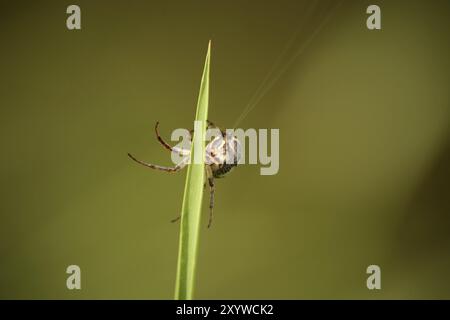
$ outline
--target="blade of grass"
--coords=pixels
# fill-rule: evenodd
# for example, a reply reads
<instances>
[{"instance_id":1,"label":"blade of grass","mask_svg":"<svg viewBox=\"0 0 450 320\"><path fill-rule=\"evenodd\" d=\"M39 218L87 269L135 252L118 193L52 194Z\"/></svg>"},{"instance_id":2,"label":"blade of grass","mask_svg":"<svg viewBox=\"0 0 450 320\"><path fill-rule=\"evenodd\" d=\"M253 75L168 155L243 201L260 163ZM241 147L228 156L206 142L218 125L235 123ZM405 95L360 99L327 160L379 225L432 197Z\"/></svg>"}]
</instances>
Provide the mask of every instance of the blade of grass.
<instances>
[{"instance_id":1,"label":"blade of grass","mask_svg":"<svg viewBox=\"0 0 450 320\"><path fill-rule=\"evenodd\" d=\"M179 246L177 270L175 295L175 299L180 299L185 300L193 298L198 244L199 236L201 210L203 194L204 174L205 176L204 168L205 140L206 122L208 113L210 50L211 42L209 42L199 93L195 121L201 121L201 130L195 130L192 140L191 158L191 162L188 166L181 215ZM195 152L200 152L201 156L201 163L194 163L194 158Z\"/></svg>"}]
</instances>

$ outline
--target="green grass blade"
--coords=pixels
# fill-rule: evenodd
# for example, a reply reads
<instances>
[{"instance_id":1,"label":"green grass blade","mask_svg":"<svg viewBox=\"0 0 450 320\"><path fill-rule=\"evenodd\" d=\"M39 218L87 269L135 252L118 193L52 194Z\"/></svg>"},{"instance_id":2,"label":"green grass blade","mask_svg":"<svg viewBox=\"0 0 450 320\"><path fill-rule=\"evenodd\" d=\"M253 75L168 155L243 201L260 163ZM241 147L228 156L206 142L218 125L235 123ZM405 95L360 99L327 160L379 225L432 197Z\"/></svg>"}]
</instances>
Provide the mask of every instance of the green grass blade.
<instances>
[{"instance_id":1,"label":"green grass blade","mask_svg":"<svg viewBox=\"0 0 450 320\"><path fill-rule=\"evenodd\" d=\"M205 172L204 168L205 140L206 123L208 112L210 51L211 43L209 43L199 93L195 120L202 121L202 130L199 132L194 132L191 154L191 162L188 166L182 207L177 271L175 295L175 299L193 299L193 294L196 268L197 252L199 237L200 221L203 192L203 188ZM200 164L194 163L194 155L198 147L202 155ZM202 142L197 146L197 141Z\"/></svg>"}]
</instances>

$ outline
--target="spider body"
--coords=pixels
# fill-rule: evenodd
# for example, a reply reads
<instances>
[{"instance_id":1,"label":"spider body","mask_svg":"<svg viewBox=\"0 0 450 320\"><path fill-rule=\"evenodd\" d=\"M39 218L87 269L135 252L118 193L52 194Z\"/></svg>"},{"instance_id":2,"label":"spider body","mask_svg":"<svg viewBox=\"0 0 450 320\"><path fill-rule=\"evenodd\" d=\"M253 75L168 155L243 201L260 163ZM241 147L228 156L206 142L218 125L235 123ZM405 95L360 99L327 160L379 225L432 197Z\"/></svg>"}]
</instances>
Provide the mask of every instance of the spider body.
<instances>
[{"instance_id":1,"label":"spider body","mask_svg":"<svg viewBox=\"0 0 450 320\"><path fill-rule=\"evenodd\" d=\"M206 165L210 167L214 178L222 178L235 167L237 166L240 157L239 150L239 142L237 138L230 134L227 135L227 133L223 131L219 131L220 135L216 137L206 146L205 155L205 161ZM213 126L212 123L208 122L208 127Z\"/></svg>"},{"instance_id":2,"label":"spider body","mask_svg":"<svg viewBox=\"0 0 450 320\"><path fill-rule=\"evenodd\" d=\"M234 136L223 131L222 131L211 122L207 121L208 125L207 129L214 129L217 133L216 137L205 147L205 165L206 177L210 190L210 212L208 228L211 226L214 203L215 184L213 179L217 178L222 178L235 167L236 167L240 159L240 145L238 139ZM160 170L171 173L177 172L184 168L190 161L190 150L176 148L171 146L162 139L159 133L158 128L159 123L157 122L155 126L155 131L157 139L161 144L165 148L172 152L175 152L184 157L182 161L173 167L165 167L144 162L129 154L128 155L131 159L140 164L150 168ZM180 216L172 220L172 223L180 219ZM190 134L191 141L193 132L191 129Z\"/></svg>"}]
</instances>

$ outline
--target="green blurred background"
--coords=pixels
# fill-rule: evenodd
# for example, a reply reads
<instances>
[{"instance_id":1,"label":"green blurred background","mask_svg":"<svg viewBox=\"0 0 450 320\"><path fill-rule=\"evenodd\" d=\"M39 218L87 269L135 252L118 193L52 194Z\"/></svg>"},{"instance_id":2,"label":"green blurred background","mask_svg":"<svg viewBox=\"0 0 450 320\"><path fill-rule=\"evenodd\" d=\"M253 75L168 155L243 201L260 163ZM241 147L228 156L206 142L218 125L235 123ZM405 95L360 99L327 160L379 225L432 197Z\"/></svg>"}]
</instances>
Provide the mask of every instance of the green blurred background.
<instances>
[{"instance_id":1,"label":"green blurred background","mask_svg":"<svg viewBox=\"0 0 450 320\"><path fill-rule=\"evenodd\" d=\"M191 128L207 42L213 40L209 119L224 127L231 127L256 92L258 103L239 127L280 128L280 172L273 176L259 176L259 165L243 165L223 180L217 181L215 219L208 231L206 204L200 241L196 297L205 299L402 298L450 298L450 36L450 1L332 1L75 1L81 8L82 31L69 31L65 26L69 1L0 1L0 136L2 155L0 162L0 298L56 298L60 299L103 298L172 299L174 291L179 226L169 222L181 209L185 172L175 175L148 170L129 161L127 152L154 163L170 165L170 156L156 141L152 130L156 120L161 121L161 133L168 137L174 127ZM382 9L382 31L369 31L366 27L366 6L377 3ZM70 291L66 287L66 267L72 263L81 266L83 289ZM366 267L371 264L381 265L382 290L369 291L366 287ZM268 74L267 86L258 91Z\"/></svg>"}]
</instances>

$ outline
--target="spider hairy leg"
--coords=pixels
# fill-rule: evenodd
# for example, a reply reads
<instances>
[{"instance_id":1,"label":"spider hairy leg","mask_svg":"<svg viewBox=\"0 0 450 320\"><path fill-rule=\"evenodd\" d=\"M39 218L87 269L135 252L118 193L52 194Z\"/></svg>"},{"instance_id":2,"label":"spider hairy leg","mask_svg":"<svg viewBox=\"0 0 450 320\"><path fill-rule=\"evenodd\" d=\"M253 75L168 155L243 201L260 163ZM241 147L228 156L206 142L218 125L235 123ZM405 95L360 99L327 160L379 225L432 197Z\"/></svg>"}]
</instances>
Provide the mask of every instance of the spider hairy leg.
<instances>
[{"instance_id":1,"label":"spider hairy leg","mask_svg":"<svg viewBox=\"0 0 450 320\"><path fill-rule=\"evenodd\" d=\"M187 160L184 160L180 162L180 163L173 167L166 167L152 164L144 162L140 160L139 160L129 153L128 152L128 156L133 160L138 163L142 165L150 168L167 172L172 173L178 172L180 170L184 168L187 164Z\"/></svg>"},{"instance_id":2,"label":"spider hairy leg","mask_svg":"<svg viewBox=\"0 0 450 320\"><path fill-rule=\"evenodd\" d=\"M214 198L215 188L214 179L211 168L208 165L207 170L207 176L208 182L210 189L210 204L209 206L210 212L208 224L208 227L209 229L212 223L213 214L214 202Z\"/></svg>"}]
</instances>

